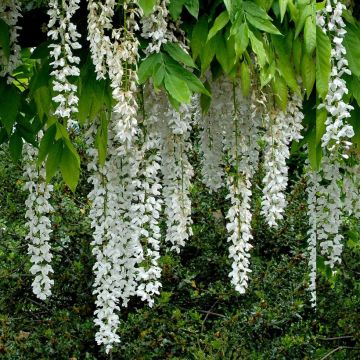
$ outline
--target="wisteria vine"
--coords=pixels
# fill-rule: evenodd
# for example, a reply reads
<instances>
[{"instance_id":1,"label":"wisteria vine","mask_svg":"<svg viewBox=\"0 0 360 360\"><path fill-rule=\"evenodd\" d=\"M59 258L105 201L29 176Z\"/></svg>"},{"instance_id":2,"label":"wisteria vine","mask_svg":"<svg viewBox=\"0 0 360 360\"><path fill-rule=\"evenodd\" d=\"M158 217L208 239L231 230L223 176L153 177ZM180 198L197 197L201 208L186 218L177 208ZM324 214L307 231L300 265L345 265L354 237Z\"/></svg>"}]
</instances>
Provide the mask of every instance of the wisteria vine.
<instances>
[{"instance_id":1,"label":"wisteria vine","mask_svg":"<svg viewBox=\"0 0 360 360\"><path fill-rule=\"evenodd\" d=\"M263 174L259 211L269 226L275 229L284 219L287 202L290 147L294 142L301 143L309 125L304 119L303 109L304 95L297 87L297 79L288 95L287 105L280 109L276 104L274 93L252 74L241 73L241 81L235 76L214 76L205 72L202 76L212 94L191 95L182 103L166 93L160 84L174 70L176 83L165 83L165 89L172 88L175 93L184 83L179 72L197 89L202 88L194 74L199 72L191 57L185 33L169 13L170 0L156 0L150 14L145 15L138 1L124 0L119 7L115 0L88 0L87 39L97 80L109 81L111 93L110 109L102 110L86 128L86 155L89 160L87 167L92 188L87 197L91 206L89 214L93 233L92 252L95 258L94 280L96 340L108 354L121 339L118 333L121 307L127 306L131 298L136 296L152 307L161 288L161 246L179 253L192 236L191 200L192 180L196 174L190 158L200 155L200 178L211 194L225 189L228 209L225 217L228 236L231 283L239 294L246 292L251 274L252 222L254 175ZM307 163L303 174L307 181L308 253L310 303L316 307L317 262L320 255L332 270L341 260L343 241L342 228L344 213L360 218L360 166L351 162L356 158L351 152L351 139L355 132L349 121L353 108L347 101L348 88L344 75L351 75L343 42L346 34L344 15L345 6L339 0L327 0L324 8L317 13L316 23L331 40L331 71L328 91L322 102L317 104L317 110L327 112L320 144L322 161L319 170ZM51 0L48 4L48 31L50 56L52 97L55 106L50 115L61 125L72 126L76 121L79 103L77 79L80 75L80 60L81 39L73 18L80 5L80 0ZM52 279L51 226L52 207L49 200L54 187L46 181L45 167L36 163L40 150L27 143L24 147L24 189L30 193L25 203L28 249L34 277L33 292L40 300L46 300L51 294ZM21 63L18 20L22 16L18 0L6 0L0 3L0 17L10 29L10 51L8 55L0 48L0 75L12 83L12 73ZM149 82L139 85L138 65L140 56L160 60ZM100 150L99 139L101 131L106 139L106 149ZM250 63L256 56L247 53L240 56ZM247 74L249 78L248 90L240 83ZM205 111L201 104L205 97L209 103ZM185 67L180 69L175 60L179 60ZM166 54L162 52L165 45L170 45ZM250 42L259 45L254 37ZM162 217L165 223L164 230L161 225Z\"/></svg>"}]
</instances>

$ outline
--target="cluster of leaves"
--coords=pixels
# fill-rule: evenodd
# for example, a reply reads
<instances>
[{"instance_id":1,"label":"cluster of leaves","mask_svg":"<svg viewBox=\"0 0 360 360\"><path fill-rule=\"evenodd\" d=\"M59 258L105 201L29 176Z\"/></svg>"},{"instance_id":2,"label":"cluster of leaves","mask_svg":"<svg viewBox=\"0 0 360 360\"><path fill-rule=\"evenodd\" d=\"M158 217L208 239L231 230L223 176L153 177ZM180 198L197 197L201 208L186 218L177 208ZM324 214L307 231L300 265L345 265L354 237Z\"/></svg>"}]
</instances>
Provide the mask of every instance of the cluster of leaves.
<instances>
[{"instance_id":1,"label":"cluster of leaves","mask_svg":"<svg viewBox=\"0 0 360 360\"><path fill-rule=\"evenodd\" d=\"M156 89L162 88L167 92L174 107L178 109L179 103L188 103L193 93L201 93L203 110L207 110L211 97L211 89L206 80L210 72L214 78L224 73L231 78L240 80L244 94L248 95L252 85L271 91L276 106L286 110L289 91L298 93L305 91L309 104L305 120L306 132L303 144L308 142L310 163L315 168L319 167L321 159L320 141L325 128L324 123L326 116L323 110L315 113L314 106L326 96L331 67L330 61L331 39L315 26L315 12L325 6L326 1L304 0L170 0L169 6L170 20L175 22L179 20L189 42L189 55L176 44L163 44L160 53L146 57L143 53L139 68L140 85L151 78ZM23 48L23 64L12 75L15 81L10 85L6 84L6 79L0 79L0 143L10 143L10 153L16 161L20 158L23 140L40 147L41 158L39 163L45 160L49 181L59 169L68 186L74 191L79 179L80 161L64 124L52 116L54 107L50 73L48 42L40 43L33 39L36 49L32 54L28 48ZM78 80L80 104L77 118L81 125L97 116L102 118L97 140L102 162L106 155L106 142L107 116L111 111L112 103L108 81L95 81L93 68L90 63L88 46L83 35L83 49L81 53L81 75ZM347 79L349 100L355 108L352 121L356 135L353 142L360 148L360 125L356 118L359 113L360 89L359 83L360 71L360 25L351 12L358 13L355 2L345 13L348 31L345 42L351 75ZM0 48L9 56L10 31L4 22L0 21ZM23 19L27 19L28 10L39 7L40 11L46 11L46 1L24 1ZM156 0L140 0L139 4L147 15L153 11ZM40 128L45 128L48 133L42 144L38 143L36 136ZM82 4L81 11L86 15L86 4ZM293 150L298 151L300 145Z\"/></svg>"},{"instance_id":2,"label":"cluster of leaves","mask_svg":"<svg viewBox=\"0 0 360 360\"><path fill-rule=\"evenodd\" d=\"M254 190L254 232L251 283L247 293L239 296L227 280L231 265L228 255L224 214L227 210L226 194L209 195L200 182L195 182L191 192L193 205L194 235L180 255L164 252L161 260L163 288L152 309L135 299L121 312L122 320L119 332L123 342L113 351L113 359L250 359L319 359L340 346L339 350L334 353L332 359L357 359L359 352L359 285L358 281L360 249L359 224L349 219L343 233L348 243L343 256L344 266L331 278L327 267L319 265L318 308L316 314L310 306L307 288L306 229L306 208L303 183L299 179L301 171L296 165L304 160L294 157L291 162L292 171L290 201L286 219L277 230L269 230L260 215L261 192L258 188L263 174L258 174ZM89 184L82 180L75 195L56 178L53 203L56 211L53 215L54 288L52 297L45 302L39 302L32 293L24 225L24 202L26 195L22 190L23 181L21 168L11 162L6 150L1 150L0 163L0 223L2 240L0 246L0 357L5 360L28 359L106 359L105 355L94 341L95 328L93 324L94 299L92 293L92 270L93 260L90 247L91 229L87 215L90 205L86 199ZM84 145L80 142L77 146L79 154L84 157ZM197 172L198 154L194 153L192 159Z\"/></svg>"}]
</instances>

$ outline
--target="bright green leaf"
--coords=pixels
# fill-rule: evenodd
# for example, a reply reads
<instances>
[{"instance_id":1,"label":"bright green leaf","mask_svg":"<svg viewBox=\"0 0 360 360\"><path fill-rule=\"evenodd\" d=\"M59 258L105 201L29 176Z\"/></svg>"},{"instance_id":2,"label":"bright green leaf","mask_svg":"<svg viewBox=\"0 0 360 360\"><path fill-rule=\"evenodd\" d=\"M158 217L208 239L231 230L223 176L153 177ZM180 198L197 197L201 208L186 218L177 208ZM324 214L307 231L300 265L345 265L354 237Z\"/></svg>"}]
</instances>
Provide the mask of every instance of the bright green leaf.
<instances>
[{"instance_id":1,"label":"bright green leaf","mask_svg":"<svg viewBox=\"0 0 360 360\"><path fill-rule=\"evenodd\" d=\"M60 164L60 169L63 179L70 189L74 192L76 188L79 179L80 173L80 165L79 158L76 156L71 148L69 148L67 143L64 143Z\"/></svg>"},{"instance_id":2,"label":"bright green leaf","mask_svg":"<svg viewBox=\"0 0 360 360\"><path fill-rule=\"evenodd\" d=\"M190 103L191 93L185 81L173 75L171 75L167 73L165 73L165 77L164 81L165 87L169 94L176 100L181 103Z\"/></svg>"},{"instance_id":3,"label":"bright green leaf","mask_svg":"<svg viewBox=\"0 0 360 360\"><path fill-rule=\"evenodd\" d=\"M320 97L324 99L328 91L328 88L331 70L331 44L330 40L326 34L324 34L321 28L317 27L316 48L316 88L318 93Z\"/></svg>"},{"instance_id":4,"label":"bright green leaf","mask_svg":"<svg viewBox=\"0 0 360 360\"><path fill-rule=\"evenodd\" d=\"M143 11L145 16L146 16L152 13L154 7L157 1L158 0L139 0L138 2Z\"/></svg>"},{"instance_id":5,"label":"bright green leaf","mask_svg":"<svg viewBox=\"0 0 360 360\"><path fill-rule=\"evenodd\" d=\"M215 20L213 25L209 31L207 39L208 41L216 34L222 29L226 26L229 21L229 14L226 12L228 11L223 11Z\"/></svg>"},{"instance_id":6,"label":"bright green leaf","mask_svg":"<svg viewBox=\"0 0 360 360\"><path fill-rule=\"evenodd\" d=\"M194 67L195 68L196 66L189 54L188 54L178 45L179 44L167 42L163 47L166 52L175 60L184 64L190 67Z\"/></svg>"}]
</instances>

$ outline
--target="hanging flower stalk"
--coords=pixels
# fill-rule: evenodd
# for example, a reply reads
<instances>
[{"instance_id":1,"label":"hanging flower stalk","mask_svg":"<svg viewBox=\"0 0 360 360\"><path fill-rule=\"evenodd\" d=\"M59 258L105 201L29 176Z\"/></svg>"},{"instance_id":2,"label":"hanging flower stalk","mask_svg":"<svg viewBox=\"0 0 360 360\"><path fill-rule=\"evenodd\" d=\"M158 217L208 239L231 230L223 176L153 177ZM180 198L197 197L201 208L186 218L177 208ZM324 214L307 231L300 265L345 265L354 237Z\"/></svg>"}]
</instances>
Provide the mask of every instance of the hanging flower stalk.
<instances>
[{"instance_id":1,"label":"hanging flower stalk","mask_svg":"<svg viewBox=\"0 0 360 360\"><path fill-rule=\"evenodd\" d=\"M266 114L265 121L267 129L264 138L266 145L264 152L264 164L265 176L263 180L264 188L263 187L262 208L261 212L267 221L268 225L272 227L277 226L278 222L283 219L283 213L286 206L285 192L288 181L288 167L286 163L290 156L289 146L292 141L301 139L301 135L303 114L301 113L302 103L301 99L298 95L294 94L288 103L286 112L275 110L274 112Z\"/></svg>"},{"instance_id":2,"label":"hanging flower stalk","mask_svg":"<svg viewBox=\"0 0 360 360\"><path fill-rule=\"evenodd\" d=\"M45 169L42 165L39 169L36 164L38 154L38 150L31 145L27 144L24 147L24 174L26 181L24 188L29 194L25 202L26 210L25 216L27 220L26 225L28 232L25 239L29 242L28 251L32 265L30 269L31 274L35 276L32 284L33 292L39 299L46 300L51 294L51 288L54 282L50 277L53 272L51 264L52 256L51 251L50 238L52 230L50 217L48 216L54 211L49 201L54 186L46 183Z\"/></svg>"},{"instance_id":3,"label":"hanging flower stalk","mask_svg":"<svg viewBox=\"0 0 360 360\"><path fill-rule=\"evenodd\" d=\"M232 120L226 130L225 143L225 147L229 160L229 168L226 181L228 187L229 193L227 197L230 201L230 207L226 216L227 220L227 228L229 235L228 240L231 244L229 248L229 256L232 261L232 270L229 275L231 279L231 282L239 293L244 293L248 285L248 275L251 271L250 266L250 251L252 247L251 242L253 237L251 231L251 195L252 197L251 184L252 178L257 168L258 164L259 144L259 128L261 124L261 114L259 104L256 103L255 93L252 94L251 99L247 99L243 97L238 87L234 83L233 88L233 113Z\"/></svg>"},{"instance_id":4,"label":"hanging flower stalk","mask_svg":"<svg viewBox=\"0 0 360 360\"><path fill-rule=\"evenodd\" d=\"M329 89L324 104L319 105L319 109L325 107L328 114L326 122L326 131L322 138L322 147L335 155L340 152L343 157L348 158L344 151L348 149L350 145L348 140L355 135L352 126L346 123L346 119L350 118L350 113L353 107L345 102L344 96L348 94L348 91L345 80L341 77L345 74L352 75L348 67L348 60L345 58L346 52L343 42L346 33L345 24L342 18L343 10L346 10L346 6L339 1L335 0L327 0L327 4L324 11L317 13L317 22L324 32L332 35L332 44L331 57L332 67L329 85Z\"/></svg>"},{"instance_id":5,"label":"hanging flower stalk","mask_svg":"<svg viewBox=\"0 0 360 360\"><path fill-rule=\"evenodd\" d=\"M11 76L14 71L21 63L21 49L18 43L19 32L22 28L18 24L19 17L21 17L21 6L19 0L4 0L0 2L0 19L4 21L9 28L9 40L10 49L9 54L6 54L3 48L0 48L0 76L3 77L8 76L8 83L11 83L13 80Z\"/></svg>"},{"instance_id":6,"label":"hanging flower stalk","mask_svg":"<svg viewBox=\"0 0 360 360\"><path fill-rule=\"evenodd\" d=\"M222 87L222 83L219 81L212 85L213 90L212 101L208 113L198 116L198 124L200 128L200 149L202 154L201 161L201 168L202 180L211 192L220 190L224 183L224 155L223 151L224 131L224 123L228 122L231 117L231 111L227 104L229 97Z\"/></svg>"},{"instance_id":7,"label":"hanging flower stalk","mask_svg":"<svg viewBox=\"0 0 360 360\"><path fill-rule=\"evenodd\" d=\"M192 234L191 223L191 201L189 195L193 170L188 158L187 153L191 147L189 141L192 119L192 110L190 105L181 105L178 112L168 104L168 109L166 110L162 121L159 125L160 130L161 152L161 168L163 175L163 193L165 209L166 223L167 228L165 241L171 244L171 249L180 252L180 248L184 246L186 241Z\"/></svg>"},{"instance_id":8,"label":"hanging flower stalk","mask_svg":"<svg viewBox=\"0 0 360 360\"><path fill-rule=\"evenodd\" d=\"M316 294L316 285L317 263L317 248L318 226L317 208L318 206L318 196L319 186L321 178L318 172L312 170L308 167L307 174L307 199L308 209L307 214L309 219L308 242L307 247L309 259L308 264L310 270L309 279L310 283L308 289L310 292L311 296L310 300L312 307L316 307L316 303L317 299Z\"/></svg>"},{"instance_id":9,"label":"hanging flower stalk","mask_svg":"<svg viewBox=\"0 0 360 360\"><path fill-rule=\"evenodd\" d=\"M58 104L54 114L64 120L65 124L71 127L75 121L73 118L74 114L78 112L77 106L79 99L77 95L77 86L70 81L71 77L77 77L81 74L78 66L80 62L80 58L74 55L74 51L80 49L81 45L78 41L80 36L72 19L75 13L79 8L79 0L67 0L69 1L50 0L48 14L50 18L48 25L49 30L48 35L54 43L50 44L49 47L51 49L50 56L54 59L50 64L54 70L49 74L54 77L52 83L54 92L58 95L53 97L53 101Z\"/></svg>"},{"instance_id":10,"label":"hanging flower stalk","mask_svg":"<svg viewBox=\"0 0 360 360\"><path fill-rule=\"evenodd\" d=\"M158 0L155 5L151 14L147 16L143 16L141 20L142 27L142 31L141 35L144 39L148 39L149 43L144 51L148 55L152 53L159 53L162 45L168 42L178 42L173 32L169 27L169 13L167 8L170 2L169 0Z\"/></svg>"}]
</instances>

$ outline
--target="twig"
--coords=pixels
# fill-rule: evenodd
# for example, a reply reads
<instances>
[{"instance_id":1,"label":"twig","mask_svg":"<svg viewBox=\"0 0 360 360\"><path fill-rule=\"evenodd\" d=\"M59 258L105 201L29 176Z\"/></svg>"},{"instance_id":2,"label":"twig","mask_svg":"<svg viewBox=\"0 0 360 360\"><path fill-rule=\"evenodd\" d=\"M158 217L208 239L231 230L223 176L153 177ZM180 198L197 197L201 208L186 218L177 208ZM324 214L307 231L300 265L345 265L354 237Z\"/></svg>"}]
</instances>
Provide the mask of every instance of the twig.
<instances>
[{"instance_id":1,"label":"twig","mask_svg":"<svg viewBox=\"0 0 360 360\"><path fill-rule=\"evenodd\" d=\"M359 350L360 350L360 348L351 347L347 346L340 346L336 348L331 351L319 360L324 360L328 358L329 358L329 356L336 352L344 349Z\"/></svg>"},{"instance_id":2,"label":"twig","mask_svg":"<svg viewBox=\"0 0 360 360\"><path fill-rule=\"evenodd\" d=\"M227 319L227 317L225 315L217 313L211 311L201 310L197 310L198 312L206 314L206 315L204 319L204 323L205 321L209 315L211 315L221 317Z\"/></svg>"},{"instance_id":3,"label":"twig","mask_svg":"<svg viewBox=\"0 0 360 360\"><path fill-rule=\"evenodd\" d=\"M328 341L336 340L345 339L354 338L354 336L350 335L348 336L340 336L336 337L324 338L319 338L319 340Z\"/></svg>"}]
</instances>

